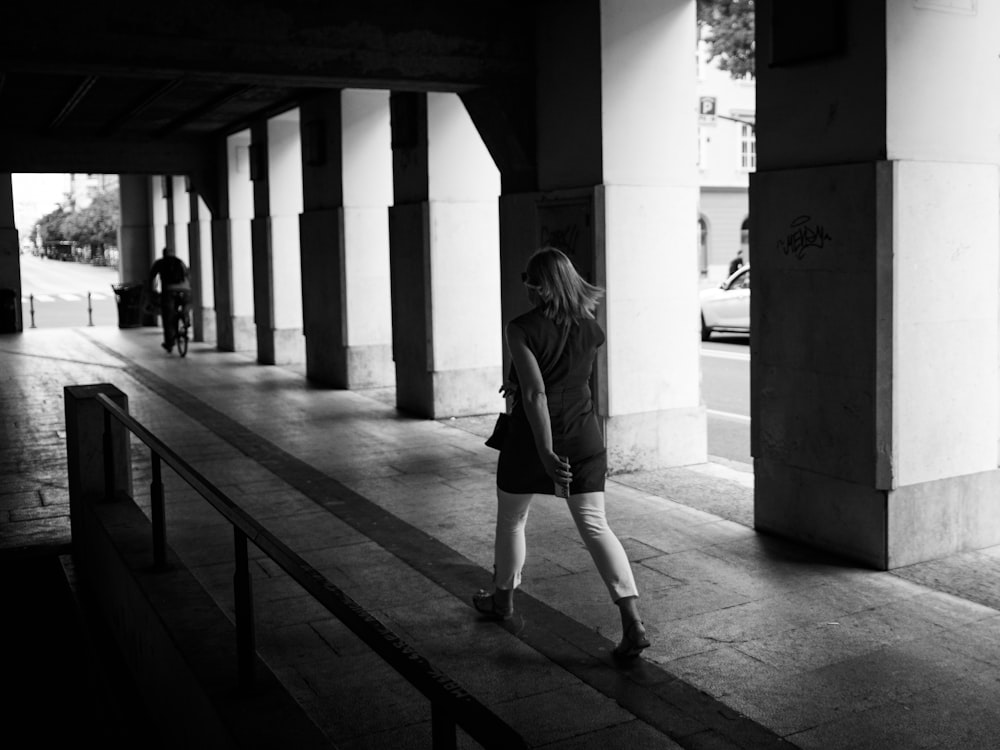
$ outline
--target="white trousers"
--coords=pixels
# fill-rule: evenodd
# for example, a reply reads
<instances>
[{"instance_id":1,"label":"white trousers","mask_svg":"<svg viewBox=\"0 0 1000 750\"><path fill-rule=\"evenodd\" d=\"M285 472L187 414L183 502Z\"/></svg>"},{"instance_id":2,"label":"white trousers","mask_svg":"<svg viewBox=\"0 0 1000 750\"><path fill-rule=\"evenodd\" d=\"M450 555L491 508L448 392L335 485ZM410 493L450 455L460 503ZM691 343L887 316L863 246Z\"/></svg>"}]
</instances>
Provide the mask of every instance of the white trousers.
<instances>
[{"instance_id":1,"label":"white trousers","mask_svg":"<svg viewBox=\"0 0 1000 750\"><path fill-rule=\"evenodd\" d=\"M572 495L566 501L583 542L590 553L613 601L626 597L637 596L637 590L632 570L623 546L608 525L605 512L605 497L603 491ZM498 489L498 507L495 542L495 563L494 583L498 589L508 590L517 588L521 581L521 573L526 557L525 528L531 503L537 495L508 493Z\"/></svg>"}]
</instances>

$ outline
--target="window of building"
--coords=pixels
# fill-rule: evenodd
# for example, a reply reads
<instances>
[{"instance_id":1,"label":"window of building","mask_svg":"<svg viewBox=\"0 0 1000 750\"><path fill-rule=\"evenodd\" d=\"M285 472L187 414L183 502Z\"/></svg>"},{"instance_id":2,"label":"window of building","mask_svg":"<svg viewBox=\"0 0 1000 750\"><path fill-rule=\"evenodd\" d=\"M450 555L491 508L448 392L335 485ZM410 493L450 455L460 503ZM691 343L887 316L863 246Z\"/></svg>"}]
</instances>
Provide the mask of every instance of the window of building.
<instances>
[{"instance_id":1,"label":"window of building","mask_svg":"<svg viewBox=\"0 0 1000 750\"><path fill-rule=\"evenodd\" d=\"M754 171L756 167L756 141L754 128L752 124L740 124L740 169L746 171Z\"/></svg>"},{"instance_id":2,"label":"window of building","mask_svg":"<svg viewBox=\"0 0 1000 750\"><path fill-rule=\"evenodd\" d=\"M711 128L703 127L699 127L698 154L698 166L700 170L708 170L710 167L710 160L709 156L711 151Z\"/></svg>"},{"instance_id":3,"label":"window of building","mask_svg":"<svg viewBox=\"0 0 1000 750\"><path fill-rule=\"evenodd\" d=\"M707 275L708 269L708 230L707 223L703 217L699 216L698 220L699 242L699 269L702 276Z\"/></svg>"}]
</instances>

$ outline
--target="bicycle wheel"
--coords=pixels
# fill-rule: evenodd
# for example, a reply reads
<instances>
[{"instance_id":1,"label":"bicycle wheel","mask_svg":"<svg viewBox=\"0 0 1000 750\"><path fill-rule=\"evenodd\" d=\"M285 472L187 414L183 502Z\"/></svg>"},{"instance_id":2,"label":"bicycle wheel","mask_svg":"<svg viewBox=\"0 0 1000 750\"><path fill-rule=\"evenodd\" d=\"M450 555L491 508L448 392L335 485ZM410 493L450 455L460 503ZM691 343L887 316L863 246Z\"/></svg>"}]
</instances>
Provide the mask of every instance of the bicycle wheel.
<instances>
[{"instance_id":1,"label":"bicycle wheel","mask_svg":"<svg viewBox=\"0 0 1000 750\"><path fill-rule=\"evenodd\" d=\"M188 349L188 323L186 315L182 311L177 314L176 322L175 341L179 355L183 358L186 354Z\"/></svg>"}]
</instances>

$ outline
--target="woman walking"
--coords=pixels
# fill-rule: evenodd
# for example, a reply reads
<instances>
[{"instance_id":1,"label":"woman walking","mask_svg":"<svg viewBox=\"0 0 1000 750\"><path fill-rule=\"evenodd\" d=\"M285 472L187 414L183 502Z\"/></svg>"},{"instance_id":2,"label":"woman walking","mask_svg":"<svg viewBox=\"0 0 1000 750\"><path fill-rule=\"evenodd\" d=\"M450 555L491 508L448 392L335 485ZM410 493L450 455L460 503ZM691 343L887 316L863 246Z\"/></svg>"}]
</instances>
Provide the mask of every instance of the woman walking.
<instances>
[{"instance_id":1,"label":"woman walking","mask_svg":"<svg viewBox=\"0 0 1000 750\"><path fill-rule=\"evenodd\" d=\"M556 248L546 247L533 254L521 276L534 309L507 323L506 338L513 365L510 381L500 391L514 397L508 432L502 443L497 472L498 509L496 526L493 592L481 590L472 598L476 610L491 618L505 621L514 615L513 593L519 584L526 555L525 526L532 500L538 495L564 496L575 524L621 616L622 639L612 653L617 659L634 660L650 643L638 611L638 593L626 552L606 521L605 510L606 451L591 398L589 379L598 348L605 342L605 334L593 317L603 290L584 281L567 256Z\"/></svg>"}]
</instances>

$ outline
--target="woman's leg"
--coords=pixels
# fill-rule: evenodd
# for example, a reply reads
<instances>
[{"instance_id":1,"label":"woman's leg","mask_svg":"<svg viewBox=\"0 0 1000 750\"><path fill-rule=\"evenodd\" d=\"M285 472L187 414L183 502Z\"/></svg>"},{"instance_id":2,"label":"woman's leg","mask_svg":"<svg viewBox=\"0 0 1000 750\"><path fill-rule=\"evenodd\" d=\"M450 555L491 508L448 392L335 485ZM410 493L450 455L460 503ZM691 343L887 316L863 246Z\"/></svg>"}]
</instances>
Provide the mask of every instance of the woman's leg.
<instances>
[{"instance_id":1,"label":"woman's leg","mask_svg":"<svg viewBox=\"0 0 1000 750\"><path fill-rule=\"evenodd\" d=\"M580 533L614 602L620 610L623 638L613 652L616 658L628 660L636 658L650 643L638 610L638 593L630 563L622 545L607 523L603 492L575 494L568 499L569 508Z\"/></svg>"},{"instance_id":2,"label":"woman's leg","mask_svg":"<svg viewBox=\"0 0 1000 750\"><path fill-rule=\"evenodd\" d=\"M497 590L501 592L511 592L520 585L522 570L526 557L525 528L533 495L510 493L497 489L498 505L495 539L494 582Z\"/></svg>"},{"instance_id":3,"label":"woman's leg","mask_svg":"<svg viewBox=\"0 0 1000 750\"><path fill-rule=\"evenodd\" d=\"M592 492L573 495L568 499L567 503L581 537L590 553L614 603L629 597L637 597L638 593L631 567L623 547L607 523L605 511L604 492Z\"/></svg>"}]
</instances>

